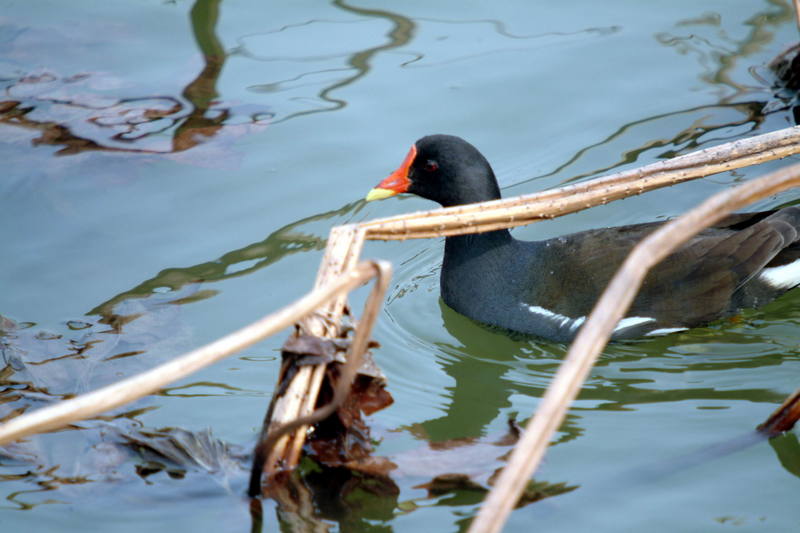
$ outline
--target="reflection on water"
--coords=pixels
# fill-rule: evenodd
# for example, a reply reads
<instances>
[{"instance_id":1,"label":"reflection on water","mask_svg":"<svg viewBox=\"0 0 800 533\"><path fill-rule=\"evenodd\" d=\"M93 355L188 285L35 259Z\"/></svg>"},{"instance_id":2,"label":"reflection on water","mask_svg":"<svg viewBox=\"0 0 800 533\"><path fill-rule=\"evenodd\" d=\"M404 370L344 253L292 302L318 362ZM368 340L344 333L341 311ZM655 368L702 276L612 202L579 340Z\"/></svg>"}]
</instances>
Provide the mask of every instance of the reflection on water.
<instances>
[{"instance_id":1,"label":"reflection on water","mask_svg":"<svg viewBox=\"0 0 800 533\"><path fill-rule=\"evenodd\" d=\"M333 211L301 219L275 231L262 241L231 251L216 259L193 266L169 268L129 290L123 292L98 305L87 314L100 316L96 322L85 319L67 321L59 331L40 330L32 323L19 324L3 317L0 326L0 349L5 367L3 371L6 387L0 393L8 395L0 404L0 421L28 410L30 402L61 398L91 390L118 380L121 375L130 375L159 363L151 354L174 353L174 347L184 345L189 335L186 325L180 319L180 306L211 297L217 292L202 289L202 284L246 275L268 266L289 254L323 248L326 240L300 229L313 223L356 213L363 201ZM247 264L246 268L236 268L241 263Z\"/></svg>"},{"instance_id":2,"label":"reflection on water","mask_svg":"<svg viewBox=\"0 0 800 533\"><path fill-rule=\"evenodd\" d=\"M121 314L117 305L129 299L146 298L165 290L177 291L189 284L215 282L248 275L272 264L292 254L323 249L326 242L325 238L300 230L305 226L309 226L316 222L326 221L355 215L364 206L360 200L335 210L301 219L276 230L263 240L228 252L218 258L192 266L166 268L153 277L128 290L116 295L92 309L88 314L102 316L101 322L117 327L137 316ZM187 303L214 296L217 292L210 290L199 291L177 303Z\"/></svg>"},{"instance_id":3,"label":"reflection on water","mask_svg":"<svg viewBox=\"0 0 800 533\"><path fill-rule=\"evenodd\" d=\"M796 434L792 432L788 432L784 434L773 438L769 442L777 457L782 467L788 472L796 477L800 478L800 443Z\"/></svg>"},{"instance_id":4,"label":"reflection on water","mask_svg":"<svg viewBox=\"0 0 800 533\"><path fill-rule=\"evenodd\" d=\"M764 404L763 417L783 401L785 394L777 391L772 382L761 377L798 359L797 333L787 337L773 336L768 321L771 316L780 322L800 323L800 314L797 310L798 293L791 293L762 309L746 311L734 318L683 333L654 338L614 343L606 348L556 438L555 444L572 441L585 433L584 419L594 412L621 412L638 410L648 405L688 403L699 409L728 409L740 402ZM497 420L507 416L516 396L541 398L567 350L565 345L505 334L478 324L448 308L438 297L436 283L425 273L404 281L402 272L389 310L399 338L417 337L421 330L416 322L430 322L430 316L414 317L405 307L404 299L425 297L429 304L438 303L442 324L453 340L415 338L413 344L436 357L436 366L449 376L453 384L444 387L441 415L403 428L418 439L436 442L453 438L485 435ZM752 429L762 420L753 420ZM528 416L528 411L517 416Z\"/></svg>"},{"instance_id":5,"label":"reflection on water","mask_svg":"<svg viewBox=\"0 0 800 533\"><path fill-rule=\"evenodd\" d=\"M40 136L32 141L34 145L62 146L56 154L69 155L89 151L147 154L168 154L189 150L219 134L223 128L246 133L253 126L263 127L272 116L267 110L238 109L219 103L216 86L227 56L215 32L221 0L197 0L192 8L190 20L195 39L203 57L204 67L184 89L181 96L153 95L119 98L105 96L103 89L125 83L101 73L86 72L64 75L49 70L4 80L5 99L0 102L0 123L40 132ZM59 46L58 35L47 35L53 48ZM169 146L164 146L163 138L166 132L171 139ZM12 49L9 55L13 57L16 51Z\"/></svg>"},{"instance_id":6,"label":"reflection on water","mask_svg":"<svg viewBox=\"0 0 800 533\"><path fill-rule=\"evenodd\" d=\"M560 174L596 149L603 148L612 143L628 146L635 145L635 139L641 138L638 129L656 122L665 123L674 120L683 128L671 137L662 139L649 139L647 143L635 148L627 148L622 152L619 160L605 166L572 176L563 183L569 183L613 171L622 165L636 163L643 155L657 149L657 158L667 159L686 153L740 138L743 132L755 132L767 116L764 110L768 102L751 101L703 106L652 116L626 124L600 141L580 149L565 162L548 173L531 178L521 183ZM771 112L785 111L776 109Z\"/></svg>"},{"instance_id":7,"label":"reflection on water","mask_svg":"<svg viewBox=\"0 0 800 533\"><path fill-rule=\"evenodd\" d=\"M451 20L427 18L418 18L414 20L427 23L424 28L425 32L435 35L447 35L444 39L433 39L423 52L415 52L413 59L403 63L403 68L435 68L487 56L510 52L532 52L555 44L566 45L581 39L610 36L622 30L619 26L593 27L571 32L554 31L525 35L512 33L504 22L497 20Z\"/></svg>"},{"instance_id":8,"label":"reflection on water","mask_svg":"<svg viewBox=\"0 0 800 533\"><path fill-rule=\"evenodd\" d=\"M118 381L121 377L135 374L163 362L185 344L189 336L188 327L181 319L179 307L171 304L170 296L160 295L149 299L133 301L121 305L130 316L136 316L138 320L128 322L124 331L109 329L105 324L82 321L80 329L73 329L74 321L65 323L61 328L44 330L32 324L17 324L5 318L0 333L0 421L6 420L62 399L66 399ZM130 419L154 408L152 400L145 399L99 416L103 420ZM94 422L86 422L86 427L92 427ZM39 442L38 437L29 442Z\"/></svg>"},{"instance_id":9,"label":"reflection on water","mask_svg":"<svg viewBox=\"0 0 800 533\"><path fill-rule=\"evenodd\" d=\"M268 62L297 63L296 72L281 80L251 87L252 91L269 93L291 91L308 86L325 86L317 94L316 109L307 109L276 117L274 123L282 122L298 117L323 112L335 111L348 105L345 100L331 96L335 91L355 83L369 73L372 60L377 54L403 46L411 40L415 26L412 20L399 14L384 10L363 8L350 5L341 0L335 0L332 4L346 12L377 20L385 20L391 24L391 29L387 32L388 42L351 53L347 52L331 53L331 48L336 39L330 37L324 40L308 41L317 43L321 48L313 53L307 52L300 57L295 58L283 56L264 56L250 51L249 43L255 40L257 36L250 36L240 42L241 48L236 52L258 61ZM332 26L344 25L343 29L352 22L313 20L299 25L286 26L272 33L289 32L321 24ZM326 63L333 61L329 66L308 71L308 61ZM346 67L336 66L342 56L347 56ZM333 82L328 81L330 73L346 72L345 76L335 74ZM302 100L303 96L295 96L293 100Z\"/></svg>"},{"instance_id":10,"label":"reflection on water","mask_svg":"<svg viewBox=\"0 0 800 533\"><path fill-rule=\"evenodd\" d=\"M614 153L607 148L613 143L622 146L620 159L604 166L573 174L562 182L567 183L607 173L621 166L639 161L642 156L656 151L655 157L663 159L737 139L748 132L756 132L770 114L788 114L796 124L796 93L788 94L777 87L774 75L765 69L758 68L762 75L754 77L752 84L746 85L735 80L731 73L740 61L751 59L773 40L776 28L794 19L794 12L786 2L771 2L768 10L754 15L747 23L749 31L742 39L734 39L720 28L719 14L707 13L702 17L681 21L675 26L687 33L661 33L655 36L662 45L675 49L678 54L693 56L704 71L699 77L719 94L718 103L673 111L640 119L624 125L600 141L584 147L550 172L532 177L516 184L524 183L563 173L596 150ZM652 139L647 135L641 135L639 130L656 122L664 133L662 139ZM713 30L714 42L691 31L702 25ZM676 124L678 129L670 135L671 124ZM642 137L647 139L646 143L637 145Z\"/></svg>"},{"instance_id":11,"label":"reflection on water","mask_svg":"<svg viewBox=\"0 0 800 533\"><path fill-rule=\"evenodd\" d=\"M276 230L263 240L226 253L220 257L197 265L169 268L131 289L116 295L92 309L84 319L65 321L59 329L42 330L33 323L17 323L0 315L0 422L57 401L104 386L162 363L167 356L188 343L189 326L181 320L181 306L214 296L216 291L202 289L203 284L247 275L272 264L290 254L324 248L325 238L316 235L315 225L324 221L323 228L330 226L329 220L353 217L365 203L361 201L328 212L301 219ZM38 450L43 438L48 443L54 436L35 437L28 442L0 448L0 465L5 465L4 456L22 462L28 470L23 475L11 474L0 479L29 481L40 488L7 496L23 510L52 501L42 495L77 483L88 484L99 481L117 482L134 472L120 465L131 460L131 454L120 447L125 443L136 442L135 471L141 478L163 471L172 476L177 470L184 471L199 461L207 464L202 455L189 453L184 461L168 454L157 461L141 447L164 454L164 445L158 440L174 436L145 430L135 418L154 408L153 399L145 399L105 414L95 420L82 422L72 439L81 461L63 457L55 458ZM186 398L255 393L224 383L198 381L164 389L159 395ZM246 478L246 467L231 469L225 471L243 482ZM84 474L78 477L63 475L64 470L79 466ZM97 477L108 469L116 472L112 478Z\"/></svg>"}]
</instances>

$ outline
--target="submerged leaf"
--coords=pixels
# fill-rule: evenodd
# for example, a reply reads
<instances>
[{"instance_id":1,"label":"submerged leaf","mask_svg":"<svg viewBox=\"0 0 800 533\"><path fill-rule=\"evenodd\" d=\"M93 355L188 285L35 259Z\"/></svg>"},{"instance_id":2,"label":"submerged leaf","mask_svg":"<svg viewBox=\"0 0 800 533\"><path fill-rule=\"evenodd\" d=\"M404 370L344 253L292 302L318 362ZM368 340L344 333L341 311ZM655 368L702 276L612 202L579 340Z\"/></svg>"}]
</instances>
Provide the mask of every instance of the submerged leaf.
<instances>
[{"instance_id":1,"label":"submerged leaf","mask_svg":"<svg viewBox=\"0 0 800 533\"><path fill-rule=\"evenodd\" d=\"M240 448L215 438L211 433L210 429L194 432L179 428L168 428L155 431L141 431L122 435L124 440L151 464L163 462L188 470L200 470L212 473L223 473L234 470L241 470L246 462L246 456ZM141 467L147 470L147 465Z\"/></svg>"}]
</instances>

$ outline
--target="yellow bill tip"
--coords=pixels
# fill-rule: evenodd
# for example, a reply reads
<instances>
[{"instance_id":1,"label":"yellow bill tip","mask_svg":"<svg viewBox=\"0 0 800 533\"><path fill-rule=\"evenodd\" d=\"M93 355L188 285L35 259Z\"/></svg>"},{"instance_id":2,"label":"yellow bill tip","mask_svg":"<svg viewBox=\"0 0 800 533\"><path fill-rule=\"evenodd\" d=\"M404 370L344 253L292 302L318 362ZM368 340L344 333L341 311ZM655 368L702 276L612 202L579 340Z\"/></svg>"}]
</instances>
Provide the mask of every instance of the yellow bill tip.
<instances>
[{"instance_id":1,"label":"yellow bill tip","mask_svg":"<svg viewBox=\"0 0 800 533\"><path fill-rule=\"evenodd\" d=\"M389 189L385 189L376 187L370 190L364 199L368 202L371 201L384 199L398 194L397 192Z\"/></svg>"}]
</instances>

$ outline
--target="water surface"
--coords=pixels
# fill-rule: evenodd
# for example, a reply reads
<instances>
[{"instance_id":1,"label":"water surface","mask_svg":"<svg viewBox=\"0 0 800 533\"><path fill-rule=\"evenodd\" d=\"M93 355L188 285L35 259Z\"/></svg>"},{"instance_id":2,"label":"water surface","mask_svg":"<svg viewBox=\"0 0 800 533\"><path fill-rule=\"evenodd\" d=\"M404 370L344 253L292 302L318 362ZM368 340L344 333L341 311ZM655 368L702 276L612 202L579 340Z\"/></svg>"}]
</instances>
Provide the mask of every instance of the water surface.
<instances>
[{"instance_id":1,"label":"water surface","mask_svg":"<svg viewBox=\"0 0 800 533\"><path fill-rule=\"evenodd\" d=\"M487 154L507 195L536 192L794 124L788 96L772 89L765 64L799 36L787 1L679 1L657 6L627 1L560 3L360 2L268 4L251 1L0 2L0 150L4 171L0 186L0 310L3 320L0 420L115 381L198 347L291 301L310 289L331 226L433 206L420 198L397 198L369 205L360 201L366 191L397 166L415 138L436 132L462 135ZM795 432L770 442L749 439L750 432L797 386L800 293L794 292L760 310L689 332L608 346L535 479L570 489L513 512L507 531L595 531L783 531L798 527L798 445ZM99 526L108 531L249 530L252 521L244 495L246 472L237 458L251 447L275 382L283 333L109 416L14 446L0 460L0 523L6 529L85 531ZM370 417L378 453L401 465L392 491L348 494L350 506L315 501L304 518L343 531L450 531L463 529L482 498L467 490L432 496L423 487L436 465L485 480L497 466L508 418L528 419L567 349L563 345L504 337L453 313L437 299L442 240L367 244L364 256L391 259L397 272L375 335L383 346L374 355L387 376L395 405ZM667 219L699 203L706 196L785 164L778 162L711 177L514 231L517 237L537 239L593 227ZM231 446L229 462L209 470L198 465L159 468L147 456L119 446L120 437L167 427L205 431ZM276 531L286 516L265 500L263 531ZM759 202L758 209L794 202L796 191ZM352 296L357 310L366 294Z\"/></svg>"}]
</instances>

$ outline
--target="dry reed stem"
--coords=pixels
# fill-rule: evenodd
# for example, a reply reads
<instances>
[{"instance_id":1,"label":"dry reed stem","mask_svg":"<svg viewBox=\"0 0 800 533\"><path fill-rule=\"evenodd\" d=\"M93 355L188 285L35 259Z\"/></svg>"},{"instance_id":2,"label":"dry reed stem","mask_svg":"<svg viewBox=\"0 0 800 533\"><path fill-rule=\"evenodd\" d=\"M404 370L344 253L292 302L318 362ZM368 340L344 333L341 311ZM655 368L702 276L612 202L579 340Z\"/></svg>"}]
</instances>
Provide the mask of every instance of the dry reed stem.
<instances>
[{"instance_id":1,"label":"dry reed stem","mask_svg":"<svg viewBox=\"0 0 800 533\"><path fill-rule=\"evenodd\" d=\"M795 13L795 18L799 29L800 29L800 0L793 0L793 4Z\"/></svg>"},{"instance_id":2,"label":"dry reed stem","mask_svg":"<svg viewBox=\"0 0 800 533\"><path fill-rule=\"evenodd\" d=\"M536 412L516 446L509 460L469 529L469 533L488 533L500 530L540 461L552 436L562 423L569 406L578 393L602 349L607 343L614 328L627 310L637 293L646 274L652 267L693 236L733 211L765 197L800 185L800 164L795 164L734 188L714 195L692 210L659 228L634 247L603 293L572 344L564 360L550 384Z\"/></svg>"},{"instance_id":3,"label":"dry reed stem","mask_svg":"<svg viewBox=\"0 0 800 533\"><path fill-rule=\"evenodd\" d=\"M350 268L358 262L364 241L364 231L355 226L348 225L333 228L329 235L329 241L318 274L315 286L319 286ZM339 332L340 321L346 305L347 294L341 294L322 308L326 320L320 322L317 316L309 316L302 323L303 329L310 333L323 337L335 338ZM320 388L324 378L326 365L315 365L311 371L307 385L300 379L295 379L289 388L305 388L304 401L299 411L292 416L289 420L299 417L308 416L314 409ZM295 432L291 443L285 453L286 464L293 467L299 462L301 450L306 438L306 427L301 427Z\"/></svg>"},{"instance_id":4,"label":"dry reed stem","mask_svg":"<svg viewBox=\"0 0 800 533\"><path fill-rule=\"evenodd\" d=\"M770 415L766 421L757 427L758 431L762 432L769 437L773 437L792 429L800 417L800 388L793 393Z\"/></svg>"},{"instance_id":5,"label":"dry reed stem","mask_svg":"<svg viewBox=\"0 0 800 533\"><path fill-rule=\"evenodd\" d=\"M272 419L269 432L256 446L248 492L249 496L254 497L261 495L261 481L263 472L268 463L265 456L282 437L314 424L330 416L340 407L351 391L353 382L362 363L364 354L368 347L370 336L383 302L391 277L392 269L390 263L385 261L371 261L376 281L364 306L360 322L353 338L345 363L341 366L339 379L336 383L331 401L307 415L299 416L281 425L276 425ZM323 367L327 365L317 365Z\"/></svg>"},{"instance_id":6,"label":"dry reed stem","mask_svg":"<svg viewBox=\"0 0 800 533\"><path fill-rule=\"evenodd\" d=\"M571 213L658 188L714 174L789 156L800 152L800 127L797 126L720 145L642 167L617 173L582 183L532 194L505 199L407 214L370 221L360 225L367 230L366 238L374 240L398 240L414 238L427 238L480 232L512 227Z\"/></svg>"},{"instance_id":7,"label":"dry reed stem","mask_svg":"<svg viewBox=\"0 0 800 533\"><path fill-rule=\"evenodd\" d=\"M269 336L293 324L331 299L346 293L370 279L375 271L371 263L362 263L337 278L329 280L325 285L318 287L295 302L237 331L152 369L102 388L11 419L0 426L0 445L34 434L59 429L77 421L96 416L104 412L121 406L157 391L170 383L189 375Z\"/></svg>"},{"instance_id":8,"label":"dry reed stem","mask_svg":"<svg viewBox=\"0 0 800 533\"><path fill-rule=\"evenodd\" d=\"M276 399L270 424L269 432L296 419L309 416L314 409L325 372L326 365L302 366L287 386L283 395ZM350 269L358 261L364 241L364 230L352 225L334 227L331 231L315 284L316 287L322 286L345 271ZM321 337L335 338L338 334L339 323L345 307L346 294L341 294L336 298L331 300L317 314L308 316L302 321L301 326L307 333ZM290 468L296 465L299 460L301 449L305 441L306 427L299 427L292 435L286 434L271 448L269 457L265 461L264 470L269 474L273 473L279 468Z\"/></svg>"}]
</instances>

